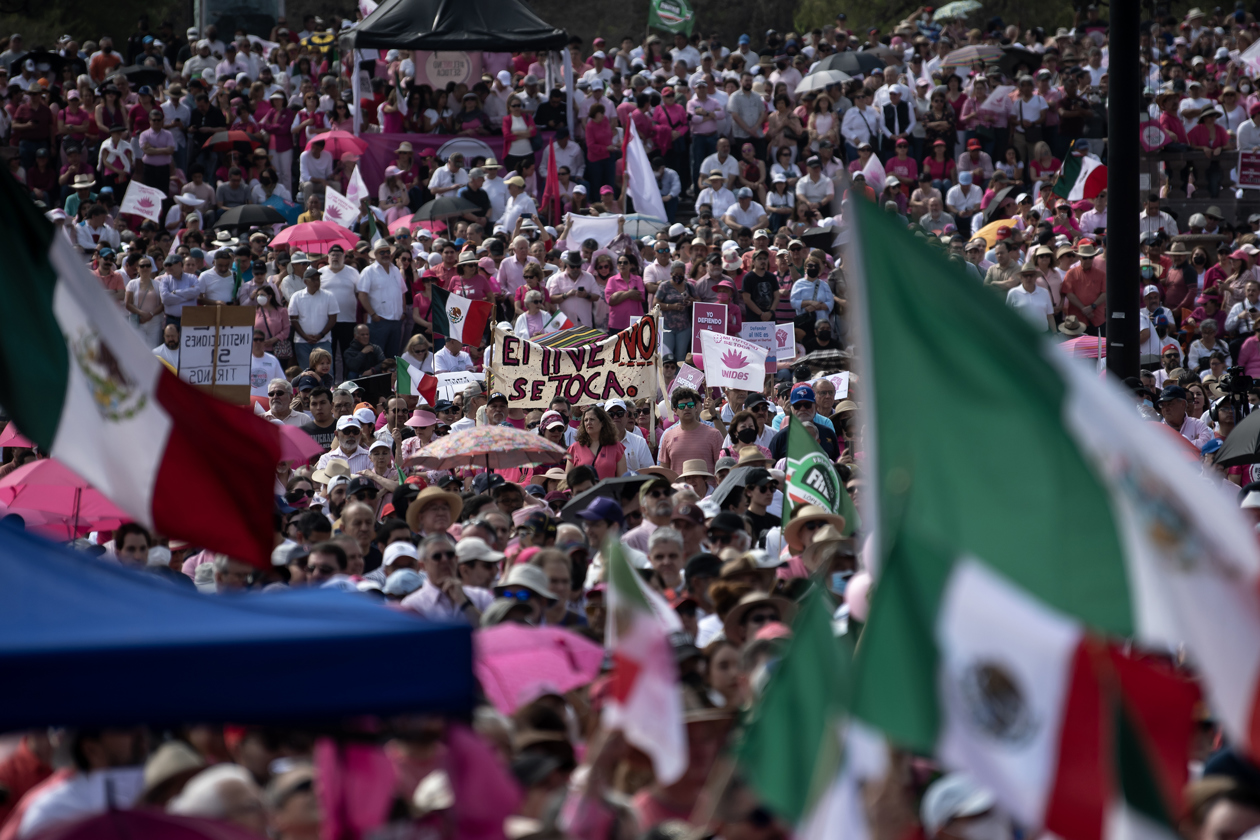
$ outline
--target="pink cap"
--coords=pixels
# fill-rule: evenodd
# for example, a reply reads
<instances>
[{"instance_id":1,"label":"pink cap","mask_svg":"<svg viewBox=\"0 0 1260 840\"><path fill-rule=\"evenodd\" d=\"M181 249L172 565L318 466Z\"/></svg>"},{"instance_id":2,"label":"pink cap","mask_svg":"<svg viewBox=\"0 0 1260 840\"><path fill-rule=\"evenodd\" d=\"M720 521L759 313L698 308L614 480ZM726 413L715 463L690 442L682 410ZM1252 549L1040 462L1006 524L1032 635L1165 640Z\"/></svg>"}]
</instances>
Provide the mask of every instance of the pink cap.
<instances>
[{"instance_id":1,"label":"pink cap","mask_svg":"<svg viewBox=\"0 0 1260 840\"><path fill-rule=\"evenodd\" d=\"M388 166L385 171L385 178L396 177L402 174L402 170L396 166Z\"/></svg>"},{"instance_id":2,"label":"pink cap","mask_svg":"<svg viewBox=\"0 0 1260 840\"><path fill-rule=\"evenodd\" d=\"M413 414L403 425L413 427L426 427L436 425L438 421L435 415L428 411L416 409Z\"/></svg>"}]
</instances>

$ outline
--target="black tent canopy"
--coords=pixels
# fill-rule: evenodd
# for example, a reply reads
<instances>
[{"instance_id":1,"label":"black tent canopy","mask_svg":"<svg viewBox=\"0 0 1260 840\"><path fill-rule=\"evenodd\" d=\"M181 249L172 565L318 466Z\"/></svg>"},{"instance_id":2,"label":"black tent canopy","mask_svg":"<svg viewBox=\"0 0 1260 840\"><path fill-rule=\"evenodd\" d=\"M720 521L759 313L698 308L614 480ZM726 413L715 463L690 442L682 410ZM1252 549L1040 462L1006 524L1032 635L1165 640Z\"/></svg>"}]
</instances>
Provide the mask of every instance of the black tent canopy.
<instances>
[{"instance_id":1,"label":"black tent canopy","mask_svg":"<svg viewBox=\"0 0 1260 840\"><path fill-rule=\"evenodd\" d=\"M535 15L521 0L385 0L355 31L354 46L359 49L409 49L433 51L479 51L502 52L531 50L540 51L562 49L569 39L565 31L552 26Z\"/></svg>"}]
</instances>

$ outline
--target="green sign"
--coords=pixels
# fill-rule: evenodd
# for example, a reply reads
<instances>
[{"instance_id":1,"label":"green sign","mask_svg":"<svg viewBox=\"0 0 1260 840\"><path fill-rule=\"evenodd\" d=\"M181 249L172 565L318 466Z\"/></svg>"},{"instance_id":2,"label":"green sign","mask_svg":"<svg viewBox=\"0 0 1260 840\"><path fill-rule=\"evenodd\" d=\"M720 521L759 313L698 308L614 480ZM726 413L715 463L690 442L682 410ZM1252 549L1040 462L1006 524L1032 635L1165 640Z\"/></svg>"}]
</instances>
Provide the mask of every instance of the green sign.
<instances>
[{"instance_id":1,"label":"green sign","mask_svg":"<svg viewBox=\"0 0 1260 840\"><path fill-rule=\"evenodd\" d=\"M786 459L786 484L784 488L783 523L785 528L799 506L812 505L845 516L845 536L852 535L859 525L855 508L830 459L801 424L790 421Z\"/></svg>"},{"instance_id":2,"label":"green sign","mask_svg":"<svg viewBox=\"0 0 1260 840\"><path fill-rule=\"evenodd\" d=\"M675 33L683 32L690 37L694 24L694 16L690 6L686 0L650 0L649 15L649 26Z\"/></svg>"}]
</instances>

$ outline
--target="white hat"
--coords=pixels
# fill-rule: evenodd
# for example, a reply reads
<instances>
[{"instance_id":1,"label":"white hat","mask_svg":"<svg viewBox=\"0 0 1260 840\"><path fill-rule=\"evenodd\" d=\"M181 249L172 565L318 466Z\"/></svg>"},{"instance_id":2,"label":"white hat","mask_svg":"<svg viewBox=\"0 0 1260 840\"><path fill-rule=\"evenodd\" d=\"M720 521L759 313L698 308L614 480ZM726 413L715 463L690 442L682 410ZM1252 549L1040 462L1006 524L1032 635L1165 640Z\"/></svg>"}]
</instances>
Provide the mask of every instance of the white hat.
<instances>
[{"instance_id":1,"label":"white hat","mask_svg":"<svg viewBox=\"0 0 1260 840\"><path fill-rule=\"evenodd\" d=\"M993 808L996 802L993 794L963 773L951 773L937 780L927 789L920 806L922 824L926 835L931 839L945 826L954 819L979 815Z\"/></svg>"},{"instance_id":2,"label":"white hat","mask_svg":"<svg viewBox=\"0 0 1260 840\"><path fill-rule=\"evenodd\" d=\"M369 452L381 448L392 451L392 445L390 441L385 439L375 439L369 448Z\"/></svg>"},{"instance_id":3,"label":"white hat","mask_svg":"<svg viewBox=\"0 0 1260 840\"><path fill-rule=\"evenodd\" d=\"M578 194L587 195L587 190L585 186L581 184L576 184L573 188L573 193Z\"/></svg>"},{"instance_id":4,"label":"white hat","mask_svg":"<svg viewBox=\"0 0 1260 840\"><path fill-rule=\"evenodd\" d=\"M352 415L359 420L362 425L367 426L374 426L376 420L376 416L373 410L367 407L363 407L356 410Z\"/></svg>"},{"instance_id":5,"label":"white hat","mask_svg":"<svg viewBox=\"0 0 1260 840\"><path fill-rule=\"evenodd\" d=\"M339 418L336 425L336 431L341 431L351 426L355 427L357 429L361 429L361 422L353 415L346 415Z\"/></svg>"},{"instance_id":6,"label":"white hat","mask_svg":"<svg viewBox=\"0 0 1260 840\"><path fill-rule=\"evenodd\" d=\"M592 58L606 59L606 54L601 50L593 53Z\"/></svg>"},{"instance_id":7,"label":"white hat","mask_svg":"<svg viewBox=\"0 0 1260 840\"><path fill-rule=\"evenodd\" d=\"M607 411L615 407L620 408L624 410L628 410L626 403L621 398L615 398L607 401L604 405L604 410Z\"/></svg>"},{"instance_id":8,"label":"white hat","mask_svg":"<svg viewBox=\"0 0 1260 840\"><path fill-rule=\"evenodd\" d=\"M1145 297L1151 294L1160 294L1160 290L1157 285L1152 284L1146 286L1143 290L1142 296Z\"/></svg>"},{"instance_id":9,"label":"white hat","mask_svg":"<svg viewBox=\"0 0 1260 840\"><path fill-rule=\"evenodd\" d=\"M680 236L684 234L686 230L686 227L680 223L675 223L668 229L668 236L672 238Z\"/></svg>"},{"instance_id":10,"label":"white hat","mask_svg":"<svg viewBox=\"0 0 1260 840\"><path fill-rule=\"evenodd\" d=\"M401 541L389 544L383 552L382 566L387 567L392 565L401 557L408 557L414 560L418 560L418 553L416 547L409 542L405 541Z\"/></svg>"},{"instance_id":11,"label":"white hat","mask_svg":"<svg viewBox=\"0 0 1260 840\"><path fill-rule=\"evenodd\" d=\"M462 563L466 562L479 561L499 562L506 557L503 553L494 550L480 537L463 537L456 545L457 562Z\"/></svg>"},{"instance_id":12,"label":"white hat","mask_svg":"<svg viewBox=\"0 0 1260 840\"><path fill-rule=\"evenodd\" d=\"M498 73L496 77L499 82L505 86L510 86L512 81L511 75L507 70L503 70Z\"/></svg>"}]
</instances>

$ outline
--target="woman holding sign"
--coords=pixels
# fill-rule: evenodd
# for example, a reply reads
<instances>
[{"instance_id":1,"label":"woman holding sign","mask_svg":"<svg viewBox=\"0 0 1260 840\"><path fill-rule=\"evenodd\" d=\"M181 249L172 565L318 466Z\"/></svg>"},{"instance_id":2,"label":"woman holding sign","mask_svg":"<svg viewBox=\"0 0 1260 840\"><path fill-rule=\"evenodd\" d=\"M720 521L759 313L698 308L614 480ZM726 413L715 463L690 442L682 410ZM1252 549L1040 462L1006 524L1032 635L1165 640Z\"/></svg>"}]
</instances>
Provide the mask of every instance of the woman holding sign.
<instances>
[{"instance_id":1,"label":"woman holding sign","mask_svg":"<svg viewBox=\"0 0 1260 840\"><path fill-rule=\"evenodd\" d=\"M618 436L611 420L603 409L597 406L591 406L585 410L575 443L569 446L566 456L566 472L576 466L587 466L593 468L600 480L623 475L627 469L624 444L618 442Z\"/></svg>"},{"instance_id":2,"label":"woman holding sign","mask_svg":"<svg viewBox=\"0 0 1260 840\"><path fill-rule=\"evenodd\" d=\"M683 262L675 260L671 263L669 281L659 284L655 294L655 303L662 313L662 332L664 349L677 360L684 360L692 348L692 305L698 298L692 285L686 278L686 268Z\"/></svg>"}]
</instances>

